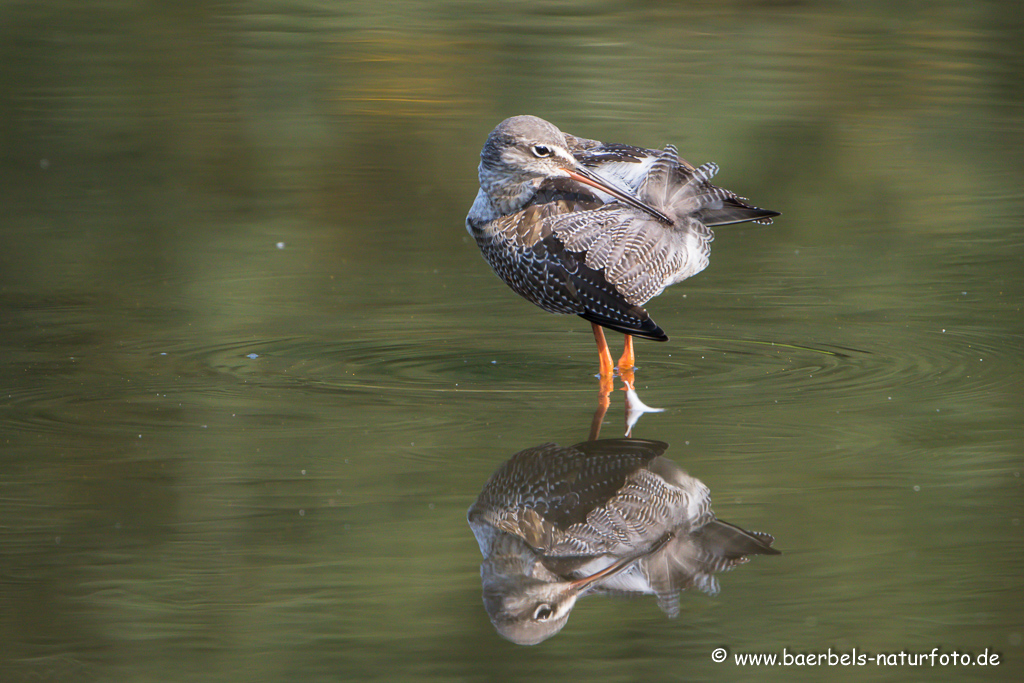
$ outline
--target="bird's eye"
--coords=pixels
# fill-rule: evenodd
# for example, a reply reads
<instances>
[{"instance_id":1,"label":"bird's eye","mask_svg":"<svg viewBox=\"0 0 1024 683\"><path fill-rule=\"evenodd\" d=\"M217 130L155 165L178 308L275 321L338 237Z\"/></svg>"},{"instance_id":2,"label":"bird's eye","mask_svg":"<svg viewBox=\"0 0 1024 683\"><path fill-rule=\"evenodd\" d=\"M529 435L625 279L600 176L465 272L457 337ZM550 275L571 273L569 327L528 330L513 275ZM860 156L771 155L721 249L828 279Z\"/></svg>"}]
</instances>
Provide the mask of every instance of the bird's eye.
<instances>
[{"instance_id":1,"label":"bird's eye","mask_svg":"<svg viewBox=\"0 0 1024 683\"><path fill-rule=\"evenodd\" d=\"M533 617L536 621L545 621L551 617L553 612L549 604L540 604L535 610Z\"/></svg>"},{"instance_id":2,"label":"bird's eye","mask_svg":"<svg viewBox=\"0 0 1024 683\"><path fill-rule=\"evenodd\" d=\"M532 147L532 151L535 156L539 158L543 158L552 156L552 149L545 145L535 145Z\"/></svg>"}]
</instances>

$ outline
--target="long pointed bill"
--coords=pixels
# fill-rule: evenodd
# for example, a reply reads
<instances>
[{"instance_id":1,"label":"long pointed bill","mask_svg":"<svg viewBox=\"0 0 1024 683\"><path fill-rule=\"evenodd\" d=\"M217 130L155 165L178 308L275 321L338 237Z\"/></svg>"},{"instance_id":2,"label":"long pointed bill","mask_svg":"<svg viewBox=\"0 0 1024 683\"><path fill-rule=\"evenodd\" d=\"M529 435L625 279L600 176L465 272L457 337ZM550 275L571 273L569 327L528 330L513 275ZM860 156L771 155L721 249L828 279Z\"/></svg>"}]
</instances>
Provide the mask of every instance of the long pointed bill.
<instances>
[{"instance_id":1,"label":"long pointed bill","mask_svg":"<svg viewBox=\"0 0 1024 683\"><path fill-rule=\"evenodd\" d=\"M667 533L656 543L650 548L642 552L627 557L589 576L574 580L568 584L576 591L580 592L597 581L611 577L626 569L636 561L643 557L652 555L657 552L669 542L675 534Z\"/></svg>"},{"instance_id":2,"label":"long pointed bill","mask_svg":"<svg viewBox=\"0 0 1024 683\"><path fill-rule=\"evenodd\" d=\"M672 225L673 221L669 217L633 196L613 186L608 182L584 167L580 167L576 169L565 169L571 179L595 188L614 197L622 202L647 213L668 225Z\"/></svg>"}]
</instances>

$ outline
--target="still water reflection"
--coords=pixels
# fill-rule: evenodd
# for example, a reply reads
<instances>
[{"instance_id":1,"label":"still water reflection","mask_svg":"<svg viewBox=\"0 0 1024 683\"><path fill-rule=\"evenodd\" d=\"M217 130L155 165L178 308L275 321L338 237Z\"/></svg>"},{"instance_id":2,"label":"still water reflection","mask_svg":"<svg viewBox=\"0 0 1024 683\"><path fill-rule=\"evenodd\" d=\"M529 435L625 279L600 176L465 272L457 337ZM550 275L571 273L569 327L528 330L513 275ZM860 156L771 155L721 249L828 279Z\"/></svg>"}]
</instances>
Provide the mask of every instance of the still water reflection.
<instances>
[{"instance_id":1,"label":"still water reflection","mask_svg":"<svg viewBox=\"0 0 1024 683\"><path fill-rule=\"evenodd\" d=\"M515 6L468 0L251 0L201 3L35 0L0 3L0 680L67 683L408 681L585 680L717 680L1020 681L1024 676L1024 382L1024 182L1024 26L1013 1L937 0L924 3L715 0L676 3L538 0ZM666 619L653 600L584 599L558 637L527 649L498 638L481 604L480 550L466 527L466 511L498 464L529 444L584 442L596 392L591 330L526 305L494 277L464 228L482 142L497 121L527 111L594 138L657 147L673 141L693 163L718 162L721 182L786 215L773 226L740 225L718 230L709 268L651 304L671 342L639 346L637 391L662 414L644 416L631 433L673 444L669 455L713 489L720 517L777 534L784 557L762 558L724 578L721 598L684 595L678 619ZM711 661L713 648L737 651L994 649L1004 655L997 669L750 669ZM621 404L613 393L605 436L623 436Z\"/></svg>"},{"instance_id":2,"label":"still water reflection","mask_svg":"<svg viewBox=\"0 0 1024 683\"><path fill-rule=\"evenodd\" d=\"M484 605L498 633L517 644L534 645L562 630L578 598L594 593L655 594L660 609L671 618L679 615L679 592L693 587L713 595L720 589L714 575L746 562L749 555L776 555L771 534L749 531L715 518L708 488L662 454L669 448L667 443L635 439L587 441L567 448L548 443L516 453L491 476L467 516L484 558L481 568Z\"/></svg>"}]
</instances>

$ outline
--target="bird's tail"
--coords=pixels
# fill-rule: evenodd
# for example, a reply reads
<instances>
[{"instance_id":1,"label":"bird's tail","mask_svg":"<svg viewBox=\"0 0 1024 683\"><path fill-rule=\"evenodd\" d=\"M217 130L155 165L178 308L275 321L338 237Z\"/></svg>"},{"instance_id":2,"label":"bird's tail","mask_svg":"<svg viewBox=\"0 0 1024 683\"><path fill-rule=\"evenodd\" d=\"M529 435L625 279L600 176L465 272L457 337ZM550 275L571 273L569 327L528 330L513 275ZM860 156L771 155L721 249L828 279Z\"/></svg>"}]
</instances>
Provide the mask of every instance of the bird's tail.
<instances>
[{"instance_id":1,"label":"bird's tail","mask_svg":"<svg viewBox=\"0 0 1024 683\"><path fill-rule=\"evenodd\" d=\"M670 145L664 149L639 186L638 193L641 199L660 211L674 217L693 216L709 227L752 221L769 225L779 213L747 204L745 199L726 189L713 185L710 181L718 173L718 165L709 162L696 168L678 157L677 149Z\"/></svg>"}]
</instances>

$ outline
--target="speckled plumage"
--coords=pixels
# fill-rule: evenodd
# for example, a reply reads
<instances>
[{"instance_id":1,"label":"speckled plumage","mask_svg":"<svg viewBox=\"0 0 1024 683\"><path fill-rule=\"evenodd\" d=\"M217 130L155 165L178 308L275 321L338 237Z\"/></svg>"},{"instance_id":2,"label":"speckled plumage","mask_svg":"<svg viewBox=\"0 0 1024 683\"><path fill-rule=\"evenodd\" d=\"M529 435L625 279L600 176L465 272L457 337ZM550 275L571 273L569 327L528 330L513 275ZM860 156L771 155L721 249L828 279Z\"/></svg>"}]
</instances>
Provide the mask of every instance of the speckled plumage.
<instances>
[{"instance_id":1,"label":"speckled plumage","mask_svg":"<svg viewBox=\"0 0 1024 683\"><path fill-rule=\"evenodd\" d=\"M521 636L535 643L560 629L578 595L572 585L606 571L585 590L612 593L654 594L666 615L677 616L679 591L694 588L713 594L719 589L714 575L746 562L749 555L776 554L772 535L746 530L715 518L708 488L662 455L668 448L664 442L631 439L584 442L568 447L546 444L519 452L498 468L468 511L468 520L485 559L481 569L487 607L502 634L518 642ZM546 623L533 617L540 605L548 605L560 621Z\"/></svg>"},{"instance_id":2,"label":"speckled plumage","mask_svg":"<svg viewBox=\"0 0 1024 683\"><path fill-rule=\"evenodd\" d=\"M504 120L489 137L481 153L480 190L467 219L467 229L498 276L516 292L548 312L576 314L603 327L663 342L667 337L642 306L668 286L702 271L708 264L713 233L709 226L746 221L768 222L778 213L750 206L734 194L709 183L718 168L712 163L697 168L679 158L674 147L656 150L600 142L561 133L554 125L530 115ZM596 179L608 192L586 185L572 175L577 172ZM538 147L551 154L537 156Z\"/></svg>"}]
</instances>

